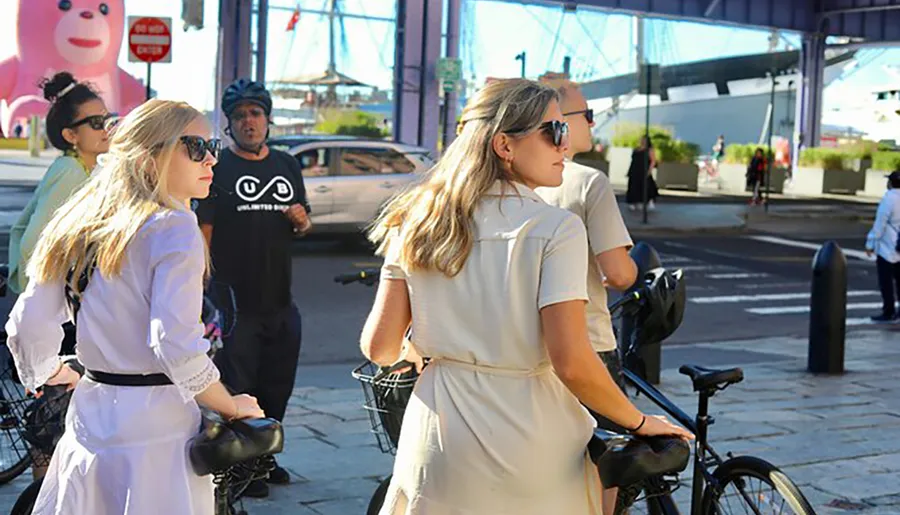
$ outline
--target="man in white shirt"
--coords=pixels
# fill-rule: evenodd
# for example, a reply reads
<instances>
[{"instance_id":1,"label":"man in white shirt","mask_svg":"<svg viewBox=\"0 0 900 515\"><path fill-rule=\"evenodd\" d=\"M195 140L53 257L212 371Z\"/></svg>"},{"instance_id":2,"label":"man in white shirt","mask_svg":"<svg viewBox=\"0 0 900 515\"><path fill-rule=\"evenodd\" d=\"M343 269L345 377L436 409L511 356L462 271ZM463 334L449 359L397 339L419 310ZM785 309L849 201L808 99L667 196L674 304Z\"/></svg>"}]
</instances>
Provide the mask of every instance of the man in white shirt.
<instances>
[{"instance_id":1,"label":"man in white shirt","mask_svg":"<svg viewBox=\"0 0 900 515\"><path fill-rule=\"evenodd\" d=\"M871 229L867 236L866 247L866 252L869 257L876 255L876 262L879 284L883 301L883 306L881 314L871 317L874 322L892 322L900 320L900 313L895 306L895 299L900 298L900 249L898 239L900 239L900 170L896 170L887 176L888 181L887 185L888 189L878 207L875 220Z\"/></svg>"},{"instance_id":2,"label":"man in white shirt","mask_svg":"<svg viewBox=\"0 0 900 515\"><path fill-rule=\"evenodd\" d=\"M570 141L561 186L553 188L536 188L536 192L549 204L569 210L579 216L586 226L590 250L589 271L587 276L589 301L586 307L589 336L593 347L607 366L612 376L624 391L624 377L608 308L606 285L621 291L629 289L636 282L638 270L628 251L633 244L620 212L613 189L607 176L603 172L571 161L574 155L591 150L593 144L590 130L593 125L593 114L581 92L575 84L565 81L551 85L559 90L563 96L561 107L569 126ZM613 513L617 489L604 490L604 513ZM600 427L618 432L627 431L597 414L592 412Z\"/></svg>"}]
</instances>

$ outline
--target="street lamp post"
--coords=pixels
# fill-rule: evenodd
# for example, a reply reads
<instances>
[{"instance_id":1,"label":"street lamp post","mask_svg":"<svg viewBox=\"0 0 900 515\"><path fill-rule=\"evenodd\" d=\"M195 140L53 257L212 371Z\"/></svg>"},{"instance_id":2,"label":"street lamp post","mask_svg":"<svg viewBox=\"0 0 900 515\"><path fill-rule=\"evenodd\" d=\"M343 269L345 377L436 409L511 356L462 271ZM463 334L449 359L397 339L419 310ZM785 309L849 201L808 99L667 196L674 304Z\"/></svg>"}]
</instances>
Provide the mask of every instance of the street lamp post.
<instances>
[{"instance_id":1,"label":"street lamp post","mask_svg":"<svg viewBox=\"0 0 900 515\"><path fill-rule=\"evenodd\" d=\"M772 145L774 123L775 111L775 96L776 86L779 84L776 79L778 73L773 69L771 73L771 77L772 83L770 99L770 109L768 133L768 148L765 190L765 212L768 212L770 199L770 185L774 156Z\"/></svg>"}]
</instances>

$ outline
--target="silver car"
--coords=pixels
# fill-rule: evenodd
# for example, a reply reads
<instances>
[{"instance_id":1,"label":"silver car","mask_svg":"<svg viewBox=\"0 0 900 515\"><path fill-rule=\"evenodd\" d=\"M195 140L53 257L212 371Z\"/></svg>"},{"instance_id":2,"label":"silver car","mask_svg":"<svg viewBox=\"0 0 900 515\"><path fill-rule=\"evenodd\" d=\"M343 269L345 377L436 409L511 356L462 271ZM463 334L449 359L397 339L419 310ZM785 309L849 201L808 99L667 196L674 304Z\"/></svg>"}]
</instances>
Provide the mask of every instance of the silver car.
<instances>
[{"instance_id":1,"label":"silver car","mask_svg":"<svg viewBox=\"0 0 900 515\"><path fill-rule=\"evenodd\" d=\"M393 196L435 164L427 149L388 141L328 135L291 135L271 138L268 142L269 147L294 155L300 162L308 200L312 208L311 216L315 233L349 233L358 232L373 220L383 205Z\"/></svg>"}]
</instances>

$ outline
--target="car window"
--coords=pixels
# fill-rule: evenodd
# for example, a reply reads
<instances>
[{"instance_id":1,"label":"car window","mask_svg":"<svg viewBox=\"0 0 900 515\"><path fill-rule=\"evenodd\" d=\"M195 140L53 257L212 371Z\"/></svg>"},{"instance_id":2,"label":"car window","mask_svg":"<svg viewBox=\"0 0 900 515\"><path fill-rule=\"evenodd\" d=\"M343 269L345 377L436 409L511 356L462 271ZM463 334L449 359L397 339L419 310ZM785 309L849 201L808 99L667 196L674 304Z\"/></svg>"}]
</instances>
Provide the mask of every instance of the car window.
<instances>
[{"instance_id":1,"label":"car window","mask_svg":"<svg viewBox=\"0 0 900 515\"><path fill-rule=\"evenodd\" d=\"M301 166L302 175L305 177L314 177L327 176L329 173L328 151L324 148L307 149L295 155Z\"/></svg>"},{"instance_id":2,"label":"car window","mask_svg":"<svg viewBox=\"0 0 900 515\"><path fill-rule=\"evenodd\" d=\"M288 153L291 147L291 146L287 144L283 143L279 143L275 142L277 143L267 143L267 146L271 149L280 151Z\"/></svg>"},{"instance_id":3,"label":"car window","mask_svg":"<svg viewBox=\"0 0 900 515\"><path fill-rule=\"evenodd\" d=\"M405 174L412 173L415 169L415 165L402 154L392 149L384 148L351 148L342 148L338 174L347 176L364 175Z\"/></svg>"}]
</instances>

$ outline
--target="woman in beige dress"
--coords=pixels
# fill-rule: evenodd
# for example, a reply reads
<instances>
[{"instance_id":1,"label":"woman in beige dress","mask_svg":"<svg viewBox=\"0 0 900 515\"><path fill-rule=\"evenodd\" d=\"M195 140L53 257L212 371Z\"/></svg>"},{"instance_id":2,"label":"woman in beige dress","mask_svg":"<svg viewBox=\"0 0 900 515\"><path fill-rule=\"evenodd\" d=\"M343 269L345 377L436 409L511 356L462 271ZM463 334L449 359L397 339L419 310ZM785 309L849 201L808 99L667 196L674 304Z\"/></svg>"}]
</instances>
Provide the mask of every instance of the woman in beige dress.
<instances>
[{"instance_id":1,"label":"woman in beige dress","mask_svg":"<svg viewBox=\"0 0 900 515\"><path fill-rule=\"evenodd\" d=\"M381 514L453 515L550 514L581 515L601 513L600 483L585 450L595 423L581 403L641 435L690 435L661 418L643 416L617 387L589 344L585 319L587 260L586 228L575 215L544 203L532 188L560 185L568 135L555 90L530 81L517 79L494 82L480 91L463 111L457 138L424 180L391 202L371 233L385 255L380 286L360 340L363 353L377 364L391 364L405 356L404 335L411 323L415 352L433 358L419 379L404 418L392 480Z\"/></svg>"}]
</instances>

